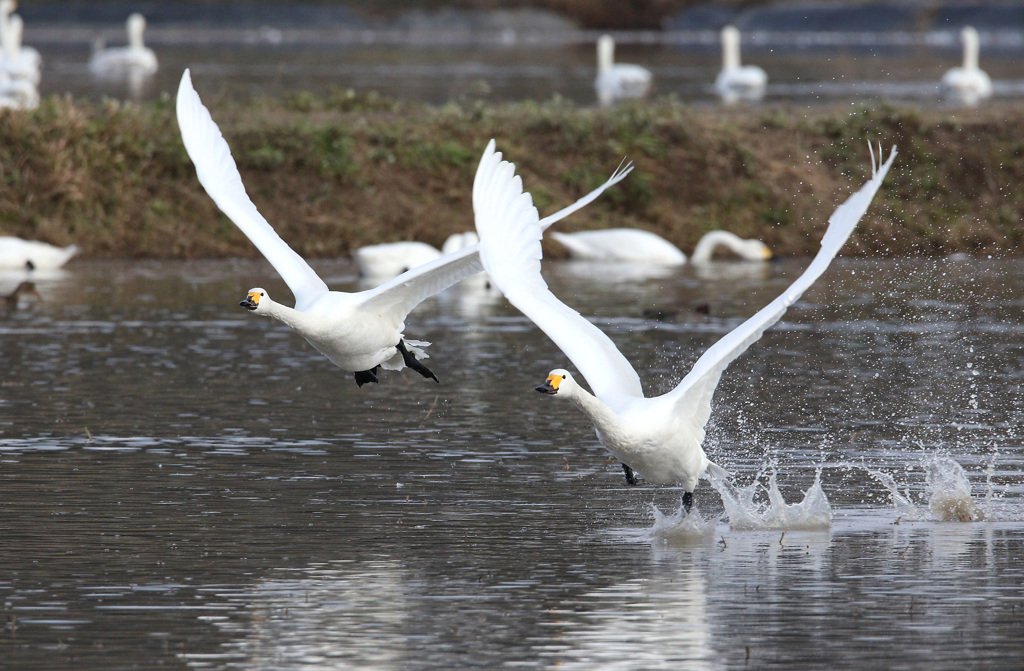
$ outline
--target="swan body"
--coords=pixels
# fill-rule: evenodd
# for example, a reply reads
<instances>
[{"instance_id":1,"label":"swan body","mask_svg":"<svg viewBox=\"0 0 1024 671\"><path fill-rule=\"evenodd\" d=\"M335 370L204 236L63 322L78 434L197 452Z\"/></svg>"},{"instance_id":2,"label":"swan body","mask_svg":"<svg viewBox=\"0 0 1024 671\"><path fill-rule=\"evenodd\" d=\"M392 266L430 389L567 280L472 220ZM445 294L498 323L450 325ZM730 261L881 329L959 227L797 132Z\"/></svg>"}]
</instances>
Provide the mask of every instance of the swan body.
<instances>
[{"instance_id":1,"label":"swan body","mask_svg":"<svg viewBox=\"0 0 1024 671\"><path fill-rule=\"evenodd\" d=\"M597 42L598 73L594 84L600 104L606 106L620 100L645 97L651 89L652 75L650 71L638 65L628 64L618 64L614 62L614 39L609 35L602 35Z\"/></svg>"},{"instance_id":2,"label":"swan body","mask_svg":"<svg viewBox=\"0 0 1024 671\"><path fill-rule=\"evenodd\" d=\"M177 94L176 113L184 145L195 166L200 183L217 205L256 246L281 276L295 297L295 308L272 301L265 289L252 288L240 305L255 313L276 318L291 327L336 365L355 374L357 385L376 381L377 367L395 371L408 365L425 377L437 379L417 358L426 356L422 349L427 343L404 340L405 319L413 308L428 297L481 270L477 244L418 266L375 288L355 293L331 291L310 266L279 237L248 197L227 143L193 87L189 71L185 69ZM606 188L625 177L628 170L617 170L605 184L570 206L547 218L549 225L589 203ZM493 150L493 140L485 153Z\"/></svg>"},{"instance_id":3,"label":"swan body","mask_svg":"<svg viewBox=\"0 0 1024 671\"><path fill-rule=\"evenodd\" d=\"M686 255L674 245L656 234L638 229L618 228L572 233L551 232L551 237L566 247L574 259L642 263L670 266L685 265Z\"/></svg>"},{"instance_id":4,"label":"swan body","mask_svg":"<svg viewBox=\"0 0 1024 671\"><path fill-rule=\"evenodd\" d=\"M389 278L397 276L410 269L441 257L443 253L429 244L413 241L392 242L360 247L353 252L353 256L363 277L374 278Z\"/></svg>"},{"instance_id":5,"label":"swan body","mask_svg":"<svg viewBox=\"0 0 1024 671\"><path fill-rule=\"evenodd\" d=\"M683 505L689 509L697 480L707 469L720 476L726 473L708 459L702 447L713 393L725 368L763 335L826 269L867 209L895 158L895 147L886 162L876 165L872 151L872 178L833 212L819 251L807 269L779 297L710 347L674 389L660 396L645 398L639 376L611 340L600 330L552 294L541 275L541 232L535 207L519 181L510 179L516 167L497 156L479 168L473 195L482 264L509 301L546 333L585 377L593 393L586 391L565 368L552 370L538 391L569 399L593 422L600 443L624 464L627 480L633 482L633 469L655 484L680 484L684 489ZM496 182L506 182L507 188L499 191L492 186Z\"/></svg>"},{"instance_id":6,"label":"swan body","mask_svg":"<svg viewBox=\"0 0 1024 671\"><path fill-rule=\"evenodd\" d=\"M24 25L21 17L12 13L15 3L10 0L4 0L0 5L0 52L2 56L0 63L0 71L12 80L24 80L35 86L39 84L41 77L41 57L37 49L22 46L22 42Z\"/></svg>"},{"instance_id":7,"label":"swan body","mask_svg":"<svg viewBox=\"0 0 1024 671\"><path fill-rule=\"evenodd\" d=\"M654 233L637 229L620 228L570 233L551 232L551 236L566 247L574 259L584 260L650 264L664 266L678 266L686 263L687 257L678 247ZM770 250L758 240L746 240L726 231L711 231L703 236L696 246L691 261L697 263L709 262L716 247L725 246L746 261L762 261L772 257Z\"/></svg>"},{"instance_id":8,"label":"swan body","mask_svg":"<svg viewBox=\"0 0 1024 671\"><path fill-rule=\"evenodd\" d=\"M128 43L126 47L98 48L93 52L88 65L90 70L95 76L114 79L124 78L134 75L150 76L158 71L158 61L155 53L144 45L143 39L146 23L144 17L138 13L132 13L126 21Z\"/></svg>"},{"instance_id":9,"label":"swan body","mask_svg":"<svg viewBox=\"0 0 1024 671\"><path fill-rule=\"evenodd\" d=\"M63 248L41 242L25 240L14 237L0 237L0 269L52 270L61 267L79 250L73 245Z\"/></svg>"},{"instance_id":10,"label":"swan body","mask_svg":"<svg viewBox=\"0 0 1024 671\"><path fill-rule=\"evenodd\" d=\"M715 89L725 102L732 103L741 100L755 101L761 99L765 94L768 78L766 73L762 68L755 66L742 66L740 59L740 31L733 26L726 26L721 32L721 40L723 52L723 66L715 82Z\"/></svg>"},{"instance_id":11,"label":"swan body","mask_svg":"<svg viewBox=\"0 0 1024 671\"><path fill-rule=\"evenodd\" d=\"M13 79L4 75L0 80L0 108L5 108L29 110L37 108L40 101L38 90L32 82L26 79Z\"/></svg>"},{"instance_id":12,"label":"swan body","mask_svg":"<svg viewBox=\"0 0 1024 671\"><path fill-rule=\"evenodd\" d=\"M706 263L711 261L716 248L722 246L739 256L742 260L754 262L764 261L772 258L772 252L764 243L755 239L743 239L733 233L721 230L707 232L700 240L694 250L690 260L694 263Z\"/></svg>"},{"instance_id":13,"label":"swan body","mask_svg":"<svg viewBox=\"0 0 1024 671\"><path fill-rule=\"evenodd\" d=\"M968 26L961 30L961 40L963 44L963 67L949 69L942 78L941 83L948 93L964 103L971 105L977 104L980 100L990 97L993 91L992 83L988 74L979 67L979 60L980 40L977 30L972 27Z\"/></svg>"},{"instance_id":14,"label":"swan body","mask_svg":"<svg viewBox=\"0 0 1024 671\"><path fill-rule=\"evenodd\" d=\"M479 243L479 239L477 235L474 231L467 231L467 232L452 234L446 239L441 249L441 254L449 254Z\"/></svg>"}]
</instances>

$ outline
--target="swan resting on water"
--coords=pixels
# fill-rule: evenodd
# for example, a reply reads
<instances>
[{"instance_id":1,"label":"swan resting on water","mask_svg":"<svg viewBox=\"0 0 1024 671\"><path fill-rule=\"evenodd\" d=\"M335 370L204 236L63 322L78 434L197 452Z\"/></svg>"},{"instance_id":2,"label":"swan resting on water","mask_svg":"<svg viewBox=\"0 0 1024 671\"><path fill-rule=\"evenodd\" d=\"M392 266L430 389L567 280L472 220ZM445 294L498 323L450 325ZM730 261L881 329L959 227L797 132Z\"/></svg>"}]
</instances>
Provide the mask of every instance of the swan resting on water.
<instances>
[{"instance_id":1,"label":"swan resting on water","mask_svg":"<svg viewBox=\"0 0 1024 671\"><path fill-rule=\"evenodd\" d=\"M651 89L652 73L642 66L631 64L619 64L614 62L614 39L609 35L602 35L597 41L598 73L594 84L600 105L607 106L619 100L645 97Z\"/></svg>"},{"instance_id":2,"label":"swan resting on water","mask_svg":"<svg viewBox=\"0 0 1024 671\"><path fill-rule=\"evenodd\" d=\"M59 268L78 252L78 248L73 245L63 248L41 242L25 240L14 237L0 237L0 269L50 270Z\"/></svg>"},{"instance_id":3,"label":"swan resting on water","mask_svg":"<svg viewBox=\"0 0 1024 671\"><path fill-rule=\"evenodd\" d=\"M144 45L143 36L147 24L142 14L132 13L126 21L126 27L128 42L127 46L107 48L99 46L95 49L90 59L88 66L94 76L113 79L124 78L133 75L150 76L158 71L158 61L155 53Z\"/></svg>"},{"instance_id":4,"label":"swan resting on water","mask_svg":"<svg viewBox=\"0 0 1024 671\"><path fill-rule=\"evenodd\" d=\"M950 95L967 105L976 105L980 100L990 97L993 92L992 82L988 74L979 67L980 39L977 30L967 25L961 32L961 40L963 44L963 67L949 69L944 75L941 81L942 85Z\"/></svg>"},{"instance_id":5,"label":"swan resting on water","mask_svg":"<svg viewBox=\"0 0 1024 671\"><path fill-rule=\"evenodd\" d=\"M426 378L438 379L420 360L427 355L422 348L429 344L405 339L405 318L413 308L428 297L483 269L475 245L416 267L373 289L354 293L331 291L310 266L279 237L248 197L227 143L193 87L189 71L185 70L180 83L176 103L177 120L186 150L195 165L199 181L217 205L253 243L274 267L296 297L294 309L273 301L266 290L258 287L250 290L240 305L256 314L276 318L292 328L337 366L354 373L357 385L378 381L378 369L399 370L407 366ZM629 171L629 167L616 171L606 183L575 203L544 220L548 226L591 202L605 189L623 179ZM492 140L486 151L494 151Z\"/></svg>"},{"instance_id":6,"label":"swan resting on water","mask_svg":"<svg viewBox=\"0 0 1024 671\"><path fill-rule=\"evenodd\" d=\"M740 58L740 31L732 25L723 28L721 32L721 40L723 51L723 66L715 82L715 89L727 104L744 100L753 101L760 100L765 94L768 78L766 73L762 68L752 65L742 66Z\"/></svg>"},{"instance_id":7,"label":"swan resting on water","mask_svg":"<svg viewBox=\"0 0 1024 671\"><path fill-rule=\"evenodd\" d=\"M635 472L655 484L679 484L684 488L683 505L689 511L698 479L706 470L719 477L729 475L707 458L702 446L714 391L726 367L762 336L827 268L871 203L896 155L895 146L884 164L880 146L877 166L872 150L872 178L833 212L822 240L821 248L806 270L775 300L718 341L702 355L674 390L658 397L645 397L638 374L604 333L551 293L541 275L541 235L537 212L528 193L524 193L513 164L501 160L501 154L485 155L474 185L474 205L482 265L508 300L550 337L586 379L594 393L586 391L567 369L552 370L537 391L572 401L593 423L600 443L622 462L628 483L635 484Z\"/></svg>"},{"instance_id":8,"label":"swan resting on water","mask_svg":"<svg viewBox=\"0 0 1024 671\"><path fill-rule=\"evenodd\" d=\"M642 263L669 266L685 265L687 257L679 248L656 234L638 229L617 228L573 233L551 232L552 238L564 245L574 259L601 261ZM695 248L691 261L695 263L703 263L711 261L715 249L722 245L747 261L763 261L771 258L772 254L768 247L758 240L745 240L727 231L711 231L704 235Z\"/></svg>"}]
</instances>

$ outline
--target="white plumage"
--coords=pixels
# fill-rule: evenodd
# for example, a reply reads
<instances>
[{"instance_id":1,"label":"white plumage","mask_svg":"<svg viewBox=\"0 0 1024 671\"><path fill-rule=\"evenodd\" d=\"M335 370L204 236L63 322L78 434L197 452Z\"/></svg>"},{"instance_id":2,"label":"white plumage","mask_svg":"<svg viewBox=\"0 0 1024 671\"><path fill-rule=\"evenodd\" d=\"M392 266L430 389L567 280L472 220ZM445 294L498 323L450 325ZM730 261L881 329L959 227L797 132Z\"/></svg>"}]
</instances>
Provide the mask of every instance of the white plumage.
<instances>
[{"instance_id":1,"label":"white plumage","mask_svg":"<svg viewBox=\"0 0 1024 671\"><path fill-rule=\"evenodd\" d=\"M768 78L766 73L762 68L750 65L742 67L740 56L740 31L733 26L726 26L721 32L721 40L723 52L723 66L715 82L715 88L725 103L730 104L741 100L754 101L761 99L765 94Z\"/></svg>"},{"instance_id":2,"label":"white plumage","mask_svg":"<svg viewBox=\"0 0 1024 671\"><path fill-rule=\"evenodd\" d=\"M598 72L594 84L599 103L605 107L617 101L632 98L641 98L647 95L651 88L652 76L650 71L638 65L630 64L618 64L614 62L615 40L609 35L602 35L597 41L597 56Z\"/></svg>"},{"instance_id":3,"label":"white plumage","mask_svg":"<svg viewBox=\"0 0 1024 671\"><path fill-rule=\"evenodd\" d=\"M13 237L0 237L0 269L52 270L62 267L79 249L73 245L64 248L36 241L31 241Z\"/></svg>"},{"instance_id":4,"label":"white plumage","mask_svg":"<svg viewBox=\"0 0 1024 671\"><path fill-rule=\"evenodd\" d=\"M143 37L146 25L145 17L138 13L132 13L126 21L127 46L107 48L100 47L94 50L88 65L91 72L98 77L112 79L125 79L135 76L150 76L158 71L158 61L155 53L144 45Z\"/></svg>"},{"instance_id":5,"label":"white plumage","mask_svg":"<svg viewBox=\"0 0 1024 671\"><path fill-rule=\"evenodd\" d=\"M656 234L639 229L618 228L570 233L552 232L550 236L568 249L572 258L581 260L651 264L663 266L678 266L686 263L687 257L678 247ZM691 261L695 263L709 262L716 248L723 245L746 261L763 261L772 257L770 250L759 240L745 240L727 231L711 231L703 236L695 248Z\"/></svg>"},{"instance_id":6,"label":"white plumage","mask_svg":"<svg viewBox=\"0 0 1024 671\"><path fill-rule=\"evenodd\" d=\"M962 67L951 69L945 73L941 81L942 85L948 94L964 104L973 105L992 95L993 89L991 80L988 74L979 67L980 39L977 30L972 27L968 26L961 30L961 40L963 44L963 63Z\"/></svg>"}]
</instances>

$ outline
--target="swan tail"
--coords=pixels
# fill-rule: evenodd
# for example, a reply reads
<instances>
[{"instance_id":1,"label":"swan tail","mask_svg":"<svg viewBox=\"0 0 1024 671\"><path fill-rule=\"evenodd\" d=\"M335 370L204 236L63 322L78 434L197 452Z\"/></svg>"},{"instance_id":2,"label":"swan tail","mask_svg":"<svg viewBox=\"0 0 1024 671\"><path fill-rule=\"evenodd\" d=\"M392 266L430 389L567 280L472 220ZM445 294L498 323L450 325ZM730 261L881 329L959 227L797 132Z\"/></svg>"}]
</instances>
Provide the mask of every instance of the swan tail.
<instances>
[{"instance_id":1,"label":"swan tail","mask_svg":"<svg viewBox=\"0 0 1024 671\"><path fill-rule=\"evenodd\" d=\"M707 463L706 472L709 477L718 480L724 480L729 479L733 476L726 470L713 462L709 461Z\"/></svg>"}]
</instances>

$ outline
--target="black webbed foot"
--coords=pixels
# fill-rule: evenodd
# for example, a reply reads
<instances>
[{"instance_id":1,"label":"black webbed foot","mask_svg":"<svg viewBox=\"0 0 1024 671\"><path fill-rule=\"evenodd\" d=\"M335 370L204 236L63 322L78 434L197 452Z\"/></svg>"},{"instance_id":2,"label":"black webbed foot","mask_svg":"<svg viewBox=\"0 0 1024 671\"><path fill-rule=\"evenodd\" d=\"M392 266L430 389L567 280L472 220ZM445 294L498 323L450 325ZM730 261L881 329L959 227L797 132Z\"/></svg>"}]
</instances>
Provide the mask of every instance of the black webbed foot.
<instances>
[{"instance_id":1,"label":"black webbed foot","mask_svg":"<svg viewBox=\"0 0 1024 671\"><path fill-rule=\"evenodd\" d=\"M691 511L693 504L693 492L684 492L682 499L682 504L687 513Z\"/></svg>"},{"instance_id":2,"label":"black webbed foot","mask_svg":"<svg viewBox=\"0 0 1024 671\"><path fill-rule=\"evenodd\" d=\"M628 485L635 486L639 483L631 467L624 463L621 463L625 474L626 480Z\"/></svg>"},{"instance_id":3,"label":"black webbed foot","mask_svg":"<svg viewBox=\"0 0 1024 671\"><path fill-rule=\"evenodd\" d=\"M378 383L379 381L376 374L379 369L379 366L375 366L372 370L356 371L354 374L356 383L360 387L367 383Z\"/></svg>"},{"instance_id":4,"label":"black webbed foot","mask_svg":"<svg viewBox=\"0 0 1024 671\"><path fill-rule=\"evenodd\" d=\"M396 347L403 357L404 364L421 375L421 376L433 379L435 382L439 383L438 378L408 350L403 340L400 340Z\"/></svg>"}]
</instances>

